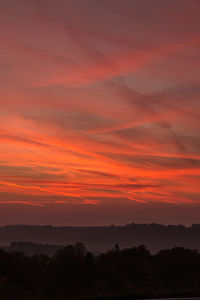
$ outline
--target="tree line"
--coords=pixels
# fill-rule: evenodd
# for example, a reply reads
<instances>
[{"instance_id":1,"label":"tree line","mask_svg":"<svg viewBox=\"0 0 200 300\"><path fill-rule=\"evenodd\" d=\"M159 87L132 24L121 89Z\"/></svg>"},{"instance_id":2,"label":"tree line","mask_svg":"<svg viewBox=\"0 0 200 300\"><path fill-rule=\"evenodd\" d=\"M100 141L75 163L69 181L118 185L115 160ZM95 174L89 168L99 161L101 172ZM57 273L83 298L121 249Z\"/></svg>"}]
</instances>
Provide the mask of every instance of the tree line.
<instances>
[{"instance_id":1,"label":"tree line","mask_svg":"<svg viewBox=\"0 0 200 300\"><path fill-rule=\"evenodd\" d=\"M57 251L55 255L51 257L44 255L27 256L20 252L8 252L2 249L0 251L0 299L6 300L15 299L35 299L39 300L48 299L58 300L71 299L136 299L151 297L192 296L200 296L200 253L196 250L191 250L179 247L164 250L152 255L143 245L126 249L120 250L117 243L113 249L107 252L96 256L86 250L82 243L78 243L74 245L68 245L62 249Z\"/></svg>"}]
</instances>

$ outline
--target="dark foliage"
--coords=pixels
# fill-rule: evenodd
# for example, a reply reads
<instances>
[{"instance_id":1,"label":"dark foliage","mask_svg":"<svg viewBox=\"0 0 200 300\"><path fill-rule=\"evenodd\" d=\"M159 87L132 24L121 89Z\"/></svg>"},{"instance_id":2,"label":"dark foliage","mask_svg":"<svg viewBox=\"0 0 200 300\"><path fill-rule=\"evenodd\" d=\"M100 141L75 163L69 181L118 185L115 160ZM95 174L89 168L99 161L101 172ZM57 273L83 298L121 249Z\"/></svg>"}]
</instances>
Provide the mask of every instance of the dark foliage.
<instances>
[{"instance_id":1,"label":"dark foliage","mask_svg":"<svg viewBox=\"0 0 200 300\"><path fill-rule=\"evenodd\" d=\"M43 255L27 256L20 252L7 252L4 250L0 250L0 299L38 299L52 299L56 300L67 299L109 299L136 299L149 297L176 296L195 296L200 295L200 253L196 250L190 250L179 247L161 251L152 256L145 246L134 247L127 249L120 250L117 243L112 251L96 256L87 251L82 243L73 245L69 245L60 250L51 258Z\"/></svg>"}]
</instances>

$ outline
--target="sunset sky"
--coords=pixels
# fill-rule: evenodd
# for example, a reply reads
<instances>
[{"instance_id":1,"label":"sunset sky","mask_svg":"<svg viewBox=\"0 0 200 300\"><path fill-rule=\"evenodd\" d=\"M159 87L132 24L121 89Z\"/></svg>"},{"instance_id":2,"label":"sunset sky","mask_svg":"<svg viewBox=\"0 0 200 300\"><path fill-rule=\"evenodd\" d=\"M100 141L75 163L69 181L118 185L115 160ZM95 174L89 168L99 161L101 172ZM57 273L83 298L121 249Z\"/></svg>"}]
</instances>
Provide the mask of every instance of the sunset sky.
<instances>
[{"instance_id":1,"label":"sunset sky","mask_svg":"<svg viewBox=\"0 0 200 300\"><path fill-rule=\"evenodd\" d=\"M0 211L0 224L22 223L39 224L86 225L136 222L185 223L200 222L200 1L196 0L16 0L0 0Z\"/></svg>"}]
</instances>

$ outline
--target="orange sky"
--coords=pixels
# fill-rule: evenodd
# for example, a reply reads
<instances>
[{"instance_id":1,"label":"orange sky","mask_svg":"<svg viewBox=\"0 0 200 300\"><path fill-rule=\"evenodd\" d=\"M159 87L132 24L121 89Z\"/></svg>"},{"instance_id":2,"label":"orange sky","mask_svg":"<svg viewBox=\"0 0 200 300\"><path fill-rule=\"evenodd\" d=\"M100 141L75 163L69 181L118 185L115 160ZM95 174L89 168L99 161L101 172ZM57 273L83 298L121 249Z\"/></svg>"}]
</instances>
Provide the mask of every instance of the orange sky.
<instances>
[{"instance_id":1,"label":"orange sky","mask_svg":"<svg viewBox=\"0 0 200 300\"><path fill-rule=\"evenodd\" d=\"M195 220L200 198L200 80L200 2L196 0L100 0L56 0L23 0L15 1L1 0L0 5L0 109L0 215L3 224L14 223L59 223L59 215L63 215L59 224L105 224L138 220L143 221L175 222L174 211L178 221L186 223ZM191 210L189 221L186 217L187 209Z\"/></svg>"}]
</instances>

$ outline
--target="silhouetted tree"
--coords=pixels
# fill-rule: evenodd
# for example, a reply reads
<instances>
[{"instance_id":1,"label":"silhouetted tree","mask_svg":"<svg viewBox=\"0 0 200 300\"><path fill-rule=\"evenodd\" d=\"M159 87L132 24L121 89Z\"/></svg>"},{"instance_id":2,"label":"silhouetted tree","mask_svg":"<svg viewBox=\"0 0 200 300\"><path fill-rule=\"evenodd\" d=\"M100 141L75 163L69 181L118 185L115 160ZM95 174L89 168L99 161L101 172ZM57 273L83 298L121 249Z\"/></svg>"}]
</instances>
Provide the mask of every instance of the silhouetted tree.
<instances>
[{"instance_id":1,"label":"silhouetted tree","mask_svg":"<svg viewBox=\"0 0 200 300\"><path fill-rule=\"evenodd\" d=\"M87 296L107 295L109 299L112 299L112 294L131 294L130 299L137 298L180 296L200 296L200 256L199 251L186 249L178 247L161 251L153 255L143 245L121 250L116 246L111 250L105 253L95 256L92 253L88 252L82 243L78 243L74 245L69 245L60 250L52 257L48 257L44 255L27 256L20 252L7 252L4 250L0 250L0 299L5 300L23 300L27 299L54 300L62 300L76 297Z\"/></svg>"}]
</instances>

